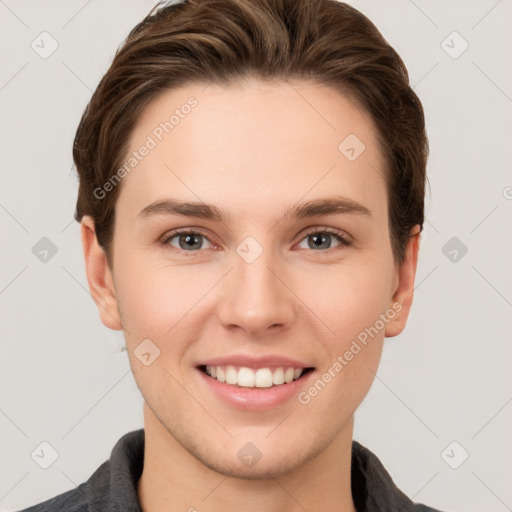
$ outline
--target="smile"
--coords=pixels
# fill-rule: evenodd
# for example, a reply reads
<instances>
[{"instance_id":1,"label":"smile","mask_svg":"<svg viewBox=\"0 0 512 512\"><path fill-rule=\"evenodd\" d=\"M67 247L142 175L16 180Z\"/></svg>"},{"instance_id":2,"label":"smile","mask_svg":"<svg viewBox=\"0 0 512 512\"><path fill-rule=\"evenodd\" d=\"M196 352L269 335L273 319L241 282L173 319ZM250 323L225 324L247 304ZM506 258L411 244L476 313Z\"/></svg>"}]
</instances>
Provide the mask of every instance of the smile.
<instances>
[{"instance_id":1,"label":"smile","mask_svg":"<svg viewBox=\"0 0 512 512\"><path fill-rule=\"evenodd\" d=\"M266 367L256 368L252 368L241 366L239 367L231 365L224 366L216 365L204 365L199 368L209 376L218 381L235 387L254 388L268 388L278 386L289 383L300 378L304 374L312 370L313 368L278 367L274 368Z\"/></svg>"}]
</instances>

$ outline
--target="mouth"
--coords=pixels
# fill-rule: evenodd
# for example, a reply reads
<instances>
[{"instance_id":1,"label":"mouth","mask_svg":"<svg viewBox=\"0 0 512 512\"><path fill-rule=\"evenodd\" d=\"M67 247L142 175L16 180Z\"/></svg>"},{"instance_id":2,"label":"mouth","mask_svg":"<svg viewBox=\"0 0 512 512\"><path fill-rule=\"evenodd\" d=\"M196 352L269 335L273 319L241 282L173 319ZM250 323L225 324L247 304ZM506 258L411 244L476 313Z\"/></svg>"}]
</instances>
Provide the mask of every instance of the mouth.
<instances>
[{"instance_id":1,"label":"mouth","mask_svg":"<svg viewBox=\"0 0 512 512\"><path fill-rule=\"evenodd\" d=\"M282 386L301 379L306 375L314 370L314 367L308 367L304 368L288 366L252 368L244 366L224 365L199 365L197 368L212 379L236 388L274 388Z\"/></svg>"}]
</instances>

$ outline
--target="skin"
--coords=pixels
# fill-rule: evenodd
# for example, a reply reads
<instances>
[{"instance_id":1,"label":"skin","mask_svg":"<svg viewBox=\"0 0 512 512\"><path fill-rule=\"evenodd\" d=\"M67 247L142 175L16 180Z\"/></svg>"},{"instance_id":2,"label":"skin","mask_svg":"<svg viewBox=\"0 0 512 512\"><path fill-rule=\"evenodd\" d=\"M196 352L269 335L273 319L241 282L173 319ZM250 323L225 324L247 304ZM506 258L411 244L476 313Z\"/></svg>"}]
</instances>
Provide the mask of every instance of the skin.
<instances>
[{"instance_id":1,"label":"skin","mask_svg":"<svg viewBox=\"0 0 512 512\"><path fill-rule=\"evenodd\" d=\"M88 282L103 324L112 329L123 329L133 374L144 398L145 458L138 493L144 511L192 510L293 511L298 510L355 511L350 484L350 463L354 412L367 394L377 371L385 337L395 336L404 329L412 302L419 241L419 225L412 230L402 265L394 263L389 234L384 169L374 124L367 113L332 88L306 81L268 83L254 79L238 86L191 84L164 93L145 109L131 137L130 152L140 147L155 127L192 95L199 103L124 179L117 203L112 271L96 238L91 217L82 219L82 237ZM294 398L273 409L261 412L242 410L225 403L211 392L194 367L203 359L234 354L289 356L316 368L312 384L343 354L362 331L375 323L395 303L402 309L306 406ZM224 211L224 222L176 215L158 215L140 219L139 212L154 201L169 197L212 204ZM370 214L346 213L298 219L283 216L295 204L340 195L367 208ZM165 245L158 242L164 235L177 228L189 228L200 235L197 249L185 254L178 235ZM352 163L337 148L348 134L355 134L367 147ZM264 250L252 264L240 257L235 248L248 236L252 236ZM160 356L149 366L142 365L133 352L148 337L160 350ZM319 249L311 241L327 227L348 235L352 245L344 246L333 236ZM241 463L236 453L249 441L263 454L260 460L250 468Z\"/></svg>"}]
</instances>

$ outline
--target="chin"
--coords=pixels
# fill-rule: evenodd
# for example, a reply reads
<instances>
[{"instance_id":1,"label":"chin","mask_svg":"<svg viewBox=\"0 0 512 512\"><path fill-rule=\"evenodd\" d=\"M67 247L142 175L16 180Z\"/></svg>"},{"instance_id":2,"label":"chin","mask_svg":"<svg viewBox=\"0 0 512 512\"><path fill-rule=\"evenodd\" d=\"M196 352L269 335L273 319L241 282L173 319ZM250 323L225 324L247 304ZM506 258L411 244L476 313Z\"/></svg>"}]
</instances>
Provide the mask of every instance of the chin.
<instances>
[{"instance_id":1,"label":"chin","mask_svg":"<svg viewBox=\"0 0 512 512\"><path fill-rule=\"evenodd\" d=\"M238 457L231 458L227 458L225 452L220 459L210 453L196 453L192 452L195 457L208 468L227 477L251 480L264 480L274 478L278 478L290 473L297 469L307 460L314 456L301 455L295 452L285 459L276 457L274 454L266 458L263 453L260 459L253 463L245 463L239 460Z\"/></svg>"},{"instance_id":2,"label":"chin","mask_svg":"<svg viewBox=\"0 0 512 512\"><path fill-rule=\"evenodd\" d=\"M264 436L237 435L233 438L210 439L188 437L177 439L188 452L202 464L212 470L228 477L252 480L278 478L296 471L309 461L319 455L329 445L329 439L322 436L313 437L309 440L307 435L297 436L293 435L287 436L272 434L268 439L268 430Z\"/></svg>"}]
</instances>

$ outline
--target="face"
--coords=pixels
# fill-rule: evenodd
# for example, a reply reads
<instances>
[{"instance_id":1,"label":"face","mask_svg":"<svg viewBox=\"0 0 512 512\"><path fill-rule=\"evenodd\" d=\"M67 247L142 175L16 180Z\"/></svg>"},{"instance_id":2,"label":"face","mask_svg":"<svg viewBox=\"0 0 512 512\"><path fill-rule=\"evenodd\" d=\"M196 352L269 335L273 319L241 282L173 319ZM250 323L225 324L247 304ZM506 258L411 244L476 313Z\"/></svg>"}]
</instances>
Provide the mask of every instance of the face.
<instances>
[{"instance_id":1,"label":"face","mask_svg":"<svg viewBox=\"0 0 512 512\"><path fill-rule=\"evenodd\" d=\"M330 87L308 82L266 83L257 80L235 87L192 84L165 93L147 107L133 132L127 159L137 150L140 160L123 178L116 211L112 273L102 265L102 250L83 233L89 281L96 290L102 321L111 328L123 328L133 373L146 403L146 420L211 469L233 476L258 477L284 474L317 457L341 438L351 439L353 414L370 388L380 357L384 338L402 331L409 309L416 262L417 237L410 243L403 266L395 266L390 242L384 169L373 123L364 111ZM105 272L106 280L95 279L95 268ZM178 108L171 128L164 124Z\"/></svg>"}]
</instances>

